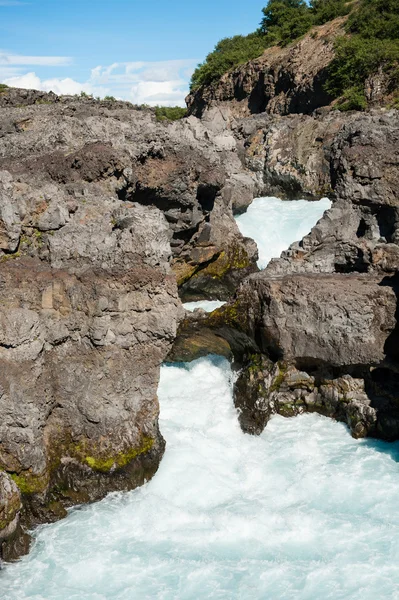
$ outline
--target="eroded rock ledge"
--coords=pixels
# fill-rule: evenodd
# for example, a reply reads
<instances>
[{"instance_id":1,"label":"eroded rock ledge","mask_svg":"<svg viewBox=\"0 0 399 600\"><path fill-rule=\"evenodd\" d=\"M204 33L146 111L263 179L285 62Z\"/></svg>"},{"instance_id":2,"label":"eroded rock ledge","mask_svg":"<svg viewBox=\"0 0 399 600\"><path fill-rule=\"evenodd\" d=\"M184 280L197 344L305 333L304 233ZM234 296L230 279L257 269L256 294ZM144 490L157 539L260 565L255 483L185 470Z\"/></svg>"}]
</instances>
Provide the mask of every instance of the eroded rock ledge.
<instances>
[{"instance_id":1,"label":"eroded rock ledge","mask_svg":"<svg viewBox=\"0 0 399 600\"><path fill-rule=\"evenodd\" d=\"M180 324L179 334L170 355L172 359L188 359L210 350L234 357L241 369L235 390L235 402L240 411L240 422L245 431L259 435L274 412L288 416L307 411L316 411L346 422L356 437L372 436L390 440L399 439L399 340L398 336L399 248L398 244L399 176L399 114L395 111L365 115L352 115L335 133L322 151L311 150L320 162L329 165L331 169L316 172L331 185L334 203L308 236L270 263L266 270L250 276L241 284L233 301L208 316L200 313L189 316ZM282 126L291 128L291 139L298 140L297 136L306 121L316 123L315 117L288 118ZM290 178L299 182L308 177L305 169L301 174L290 166ZM339 122L330 114L322 123L332 132ZM290 145L290 161L298 157L297 146ZM271 160L262 158L270 173ZM270 152L270 146L264 142L265 152ZM279 131L281 120L274 127Z\"/></svg>"},{"instance_id":2,"label":"eroded rock ledge","mask_svg":"<svg viewBox=\"0 0 399 600\"><path fill-rule=\"evenodd\" d=\"M256 113L264 113L285 115L295 113L311 114L315 109L329 105L333 99L324 90L327 68L334 56L334 39L344 33L343 26L347 17L341 17L313 29L298 41L282 48L277 46L266 49L262 56L246 63L228 72L217 81L192 92L186 99L190 113L201 118L205 111L214 106L228 106L236 116L241 117Z\"/></svg>"},{"instance_id":3,"label":"eroded rock ledge","mask_svg":"<svg viewBox=\"0 0 399 600\"><path fill-rule=\"evenodd\" d=\"M66 506L102 498L108 491L130 489L141 484L155 472L163 453L164 442L158 428L157 385L160 367L174 339L180 303L175 280L169 266L168 226L158 210L87 195L83 206L76 207L67 224L44 234L39 230L26 228L18 253L5 255L0 268L0 467L18 487L23 499L22 523L25 527L64 516ZM26 539L15 526L12 508L17 501L12 494L4 510L11 538L1 546L3 557L9 560L23 551ZM113 229L114 214L126 220L123 228ZM21 245L28 247L31 256L26 256Z\"/></svg>"},{"instance_id":4,"label":"eroded rock ledge","mask_svg":"<svg viewBox=\"0 0 399 600\"><path fill-rule=\"evenodd\" d=\"M165 446L158 427L157 385L160 365L165 359L188 360L212 351L234 358L243 368L235 391L244 430L259 433L272 413L293 414L303 410L315 410L348 421L355 435L378 435L390 440L399 437L397 395L398 334L397 311L398 226L398 112L343 115L337 112L280 117L262 114L241 118L230 106L216 106L205 112L201 121L193 116L173 124L157 123L151 111L140 111L126 103L71 98L31 91L12 90L0 94L0 539L2 557L11 559L27 549L26 527L62 517L67 506L100 498L110 490L135 488L156 471ZM309 235L259 274L256 267L257 250L253 241L241 237L232 214L243 211L257 195L276 193L283 197L331 195L335 204ZM231 302L211 315L184 316L179 296L185 299L225 299Z\"/></svg>"}]
</instances>

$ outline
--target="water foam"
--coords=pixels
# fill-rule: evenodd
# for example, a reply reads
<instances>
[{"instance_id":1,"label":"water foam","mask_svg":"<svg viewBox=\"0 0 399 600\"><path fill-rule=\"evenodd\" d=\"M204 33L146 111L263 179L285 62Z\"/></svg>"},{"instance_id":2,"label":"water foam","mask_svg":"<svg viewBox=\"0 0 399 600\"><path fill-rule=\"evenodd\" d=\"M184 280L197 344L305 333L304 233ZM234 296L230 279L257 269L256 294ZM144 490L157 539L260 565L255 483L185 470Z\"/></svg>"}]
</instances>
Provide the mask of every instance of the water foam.
<instances>
[{"instance_id":1,"label":"water foam","mask_svg":"<svg viewBox=\"0 0 399 600\"><path fill-rule=\"evenodd\" d=\"M304 200L284 201L275 197L256 198L244 214L235 218L242 234L253 239L257 242L259 253L258 267L264 269L271 259L277 257L295 241L301 240L312 228L322 216L325 211L331 207L331 201L327 198L311 202Z\"/></svg>"},{"instance_id":2,"label":"water foam","mask_svg":"<svg viewBox=\"0 0 399 600\"><path fill-rule=\"evenodd\" d=\"M187 365L162 366L159 392L161 407L161 429L167 441L167 450L156 477L143 487L127 494L113 494L100 503L72 511L68 518L56 524L42 527L37 534L35 546L29 556L0 573L0 597L4 600L141 600L145 599L180 600L216 599L247 600L390 600L399 598L399 515L397 508L399 493L399 444L352 440L345 426L316 415L304 415L293 419L273 418L260 438L245 435L240 431L232 401L232 370L225 359L204 358Z\"/></svg>"},{"instance_id":3,"label":"water foam","mask_svg":"<svg viewBox=\"0 0 399 600\"><path fill-rule=\"evenodd\" d=\"M209 301L203 300L205 301L201 301L184 303L183 306L188 311L192 312L198 308L202 308L205 312L211 312L219 308L225 304L225 302L217 300L215 301Z\"/></svg>"}]
</instances>

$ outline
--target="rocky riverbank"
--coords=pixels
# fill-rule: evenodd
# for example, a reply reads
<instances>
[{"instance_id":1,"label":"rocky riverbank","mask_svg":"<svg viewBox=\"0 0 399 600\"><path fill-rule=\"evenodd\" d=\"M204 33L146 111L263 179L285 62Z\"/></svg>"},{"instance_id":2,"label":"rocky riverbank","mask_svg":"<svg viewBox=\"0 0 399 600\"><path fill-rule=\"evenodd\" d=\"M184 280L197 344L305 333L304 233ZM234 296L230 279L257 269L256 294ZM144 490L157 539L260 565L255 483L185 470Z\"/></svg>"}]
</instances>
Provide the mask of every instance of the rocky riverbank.
<instances>
[{"instance_id":1,"label":"rocky riverbank","mask_svg":"<svg viewBox=\"0 0 399 600\"><path fill-rule=\"evenodd\" d=\"M245 432L260 433L272 414L294 415L306 411L316 411L346 422L356 437L372 436L390 440L399 439L399 397L397 311L399 249L398 245L399 117L397 111L377 112L367 115L351 114L339 125L337 115L330 114L324 119L297 117L283 119L284 127L289 128L291 139L286 163L278 161L278 181L283 191L286 180L282 175L282 169L289 169L290 179L303 186L311 169L292 167L300 153L292 140L297 141L304 123L323 123L330 133L311 158L319 167L318 176L331 188L334 199L333 206L303 240L294 244L278 259L273 260L265 270L246 279L239 288L234 301L208 316L203 315L187 317L180 325L180 334L172 352L172 357L188 359L198 357L199 338L213 350L218 344L222 355L235 357L242 368L236 387L236 405L240 411L240 420ZM270 158L265 158L266 179L270 173ZM330 169L321 168L328 162Z\"/></svg>"},{"instance_id":2,"label":"rocky riverbank","mask_svg":"<svg viewBox=\"0 0 399 600\"><path fill-rule=\"evenodd\" d=\"M131 489L155 473L165 447L158 425L157 382L163 360L190 360L211 351L234 358L242 369L235 391L243 429L258 434L275 411L288 415L312 409L348 422L356 436L373 435L391 439L399 438L397 370L397 313L399 117L397 111L376 110L368 114L331 111L281 116L264 113L240 117L232 103L205 107L201 120L193 116L174 123L157 122L152 110L139 110L129 104L19 90L0 92L0 475L0 536L3 558L11 559L27 549L26 527L62 517L68 506L101 498L110 490ZM242 237L232 216L245 210L255 196L274 193L284 197L330 195L334 206L303 241L295 245L258 274L256 244ZM222 298L231 302L211 315L184 314L179 297L188 300Z\"/></svg>"}]
</instances>

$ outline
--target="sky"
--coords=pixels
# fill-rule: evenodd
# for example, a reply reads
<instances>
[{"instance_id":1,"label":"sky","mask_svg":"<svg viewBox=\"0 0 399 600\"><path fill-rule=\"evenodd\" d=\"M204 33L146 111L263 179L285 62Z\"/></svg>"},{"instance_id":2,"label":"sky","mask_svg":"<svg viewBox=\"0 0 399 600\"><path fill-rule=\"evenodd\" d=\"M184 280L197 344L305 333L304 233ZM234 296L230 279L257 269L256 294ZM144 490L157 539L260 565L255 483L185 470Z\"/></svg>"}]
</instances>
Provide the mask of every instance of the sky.
<instances>
[{"instance_id":1,"label":"sky","mask_svg":"<svg viewBox=\"0 0 399 600\"><path fill-rule=\"evenodd\" d=\"M0 82L12 86L53 91L58 94L74 94L82 91L101 97L110 95L139 104L183 105L192 71L221 38L238 34L245 34L255 30L261 19L261 10L266 0L203 0L196 2L189 0L17 0L0 0Z\"/></svg>"}]
</instances>

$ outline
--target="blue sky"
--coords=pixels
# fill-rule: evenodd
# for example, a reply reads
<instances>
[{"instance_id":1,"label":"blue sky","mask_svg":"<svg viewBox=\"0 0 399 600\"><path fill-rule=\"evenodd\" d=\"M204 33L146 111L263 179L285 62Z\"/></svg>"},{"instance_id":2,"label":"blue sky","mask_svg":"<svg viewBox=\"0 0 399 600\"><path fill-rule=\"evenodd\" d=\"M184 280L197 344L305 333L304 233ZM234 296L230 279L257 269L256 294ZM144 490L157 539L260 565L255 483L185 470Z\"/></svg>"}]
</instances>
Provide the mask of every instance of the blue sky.
<instances>
[{"instance_id":1,"label":"blue sky","mask_svg":"<svg viewBox=\"0 0 399 600\"><path fill-rule=\"evenodd\" d=\"M204 0L197 2L177 0L30 0L0 0L0 82L22 87L31 87L59 93L78 93L82 90L100 97L109 94L138 103L161 104L182 104L193 69L222 37L253 31L261 20L261 8L266 4L266 0Z\"/></svg>"}]
</instances>

